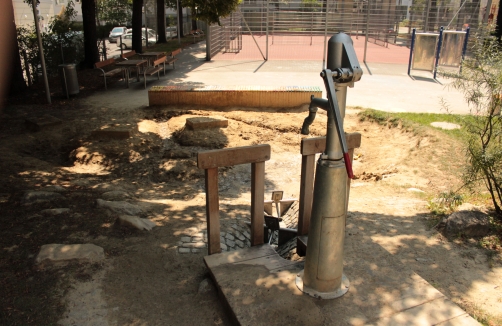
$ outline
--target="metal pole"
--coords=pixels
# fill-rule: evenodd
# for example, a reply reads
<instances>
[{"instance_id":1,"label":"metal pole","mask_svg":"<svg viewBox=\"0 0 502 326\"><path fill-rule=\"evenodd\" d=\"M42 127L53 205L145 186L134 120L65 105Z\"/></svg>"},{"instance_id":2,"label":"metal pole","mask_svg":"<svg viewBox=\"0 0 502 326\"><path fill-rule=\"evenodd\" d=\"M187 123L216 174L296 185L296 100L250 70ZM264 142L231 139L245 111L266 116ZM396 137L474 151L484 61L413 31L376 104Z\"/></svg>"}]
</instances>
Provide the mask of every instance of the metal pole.
<instances>
[{"instance_id":1,"label":"metal pole","mask_svg":"<svg viewBox=\"0 0 502 326\"><path fill-rule=\"evenodd\" d=\"M145 46L148 50L148 33L147 29L148 31L147 22L147 10L145 6L143 7L144 9L144 13L145 25L144 23L145 27Z\"/></svg>"},{"instance_id":2,"label":"metal pole","mask_svg":"<svg viewBox=\"0 0 502 326\"><path fill-rule=\"evenodd\" d=\"M265 60L267 60L263 54L252 32L248 25L246 20L244 16L243 17L241 10L240 12L240 8L238 8L239 14L240 14L242 19L244 22L246 27L250 33L250 34L252 37L252 38L260 52L260 53L264 59Z\"/></svg>"},{"instance_id":3,"label":"metal pole","mask_svg":"<svg viewBox=\"0 0 502 326\"><path fill-rule=\"evenodd\" d=\"M462 50L462 53L460 66L459 73L461 73L462 69L462 65L465 58L465 56L467 48L469 35L470 31L470 27L467 27L466 32L465 38Z\"/></svg>"},{"instance_id":4,"label":"metal pole","mask_svg":"<svg viewBox=\"0 0 502 326\"><path fill-rule=\"evenodd\" d=\"M176 3L177 17L178 15L177 24L177 32L179 44L181 45L180 32L180 25L179 4L179 0L177 0ZM182 20L182 17L181 18Z\"/></svg>"},{"instance_id":5,"label":"metal pole","mask_svg":"<svg viewBox=\"0 0 502 326\"><path fill-rule=\"evenodd\" d=\"M50 105L51 103L51 99L50 92L47 75L44 55L43 48L42 40L39 27L39 23L37 11L36 6L36 0L32 0L32 4L35 23L36 32L38 41L40 57L41 61L42 72L44 80L45 89L47 101Z\"/></svg>"},{"instance_id":6,"label":"metal pole","mask_svg":"<svg viewBox=\"0 0 502 326\"><path fill-rule=\"evenodd\" d=\"M430 0L428 0L427 3L427 5L425 15L426 15L425 17L424 30L422 31L426 32L427 30L429 19L430 2Z\"/></svg>"},{"instance_id":7,"label":"metal pole","mask_svg":"<svg viewBox=\"0 0 502 326\"><path fill-rule=\"evenodd\" d=\"M416 34L416 29L414 28L412 32L412 35L410 49L409 63L408 68L408 74L410 77L411 66L412 62L412 58L414 47L415 38Z\"/></svg>"},{"instance_id":8,"label":"metal pole","mask_svg":"<svg viewBox=\"0 0 502 326\"><path fill-rule=\"evenodd\" d=\"M206 44L206 61L210 61L211 59L211 42L212 28L208 22L206 22L207 29Z\"/></svg>"},{"instance_id":9,"label":"metal pole","mask_svg":"<svg viewBox=\"0 0 502 326\"><path fill-rule=\"evenodd\" d=\"M440 52L442 44L443 30L443 26L441 26L439 36L437 49L436 54L436 58L435 62L434 73L433 78L436 79L437 71L438 63L439 65Z\"/></svg>"},{"instance_id":10,"label":"metal pole","mask_svg":"<svg viewBox=\"0 0 502 326\"><path fill-rule=\"evenodd\" d=\"M367 3L366 26L365 42L364 51L363 62L366 63L367 45L369 36L368 35L369 25L370 7L369 0Z\"/></svg>"},{"instance_id":11,"label":"metal pole","mask_svg":"<svg viewBox=\"0 0 502 326\"><path fill-rule=\"evenodd\" d=\"M326 65L326 57L327 39L327 35L328 17L328 1L326 1L326 6L325 11L326 9L325 18L324 44L323 53L323 58L322 69L325 69Z\"/></svg>"},{"instance_id":12,"label":"metal pole","mask_svg":"<svg viewBox=\"0 0 502 326\"><path fill-rule=\"evenodd\" d=\"M270 0L267 0L266 17L266 51L265 60L268 60L269 56L268 55L269 39L269 6Z\"/></svg>"},{"instance_id":13,"label":"metal pole","mask_svg":"<svg viewBox=\"0 0 502 326\"><path fill-rule=\"evenodd\" d=\"M487 24L488 22L489 15L491 11L492 0L488 0L486 8L483 19L483 23Z\"/></svg>"}]
</instances>

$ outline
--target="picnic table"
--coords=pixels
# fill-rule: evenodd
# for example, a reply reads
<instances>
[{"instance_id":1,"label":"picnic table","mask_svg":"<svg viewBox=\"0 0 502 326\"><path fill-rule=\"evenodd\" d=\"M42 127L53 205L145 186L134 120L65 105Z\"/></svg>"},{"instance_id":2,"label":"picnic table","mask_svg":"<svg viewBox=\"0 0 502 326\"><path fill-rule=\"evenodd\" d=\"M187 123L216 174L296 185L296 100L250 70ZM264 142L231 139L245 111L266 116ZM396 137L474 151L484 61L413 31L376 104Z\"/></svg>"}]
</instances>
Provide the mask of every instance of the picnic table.
<instances>
[{"instance_id":1,"label":"picnic table","mask_svg":"<svg viewBox=\"0 0 502 326\"><path fill-rule=\"evenodd\" d=\"M148 61L148 65L152 65L149 63L152 62L158 59L162 56L164 56L167 54L164 52L146 52L139 54L141 58L142 58Z\"/></svg>"},{"instance_id":2,"label":"picnic table","mask_svg":"<svg viewBox=\"0 0 502 326\"><path fill-rule=\"evenodd\" d=\"M140 72L140 68L143 66L148 64L148 60L144 60L140 59L142 60L127 60L120 62L116 63L116 66L118 66L123 69L124 73L125 71L126 81L127 86L129 89L129 69L132 68L136 68L137 75L137 79L138 83L140 80L140 76L139 78Z\"/></svg>"}]
</instances>

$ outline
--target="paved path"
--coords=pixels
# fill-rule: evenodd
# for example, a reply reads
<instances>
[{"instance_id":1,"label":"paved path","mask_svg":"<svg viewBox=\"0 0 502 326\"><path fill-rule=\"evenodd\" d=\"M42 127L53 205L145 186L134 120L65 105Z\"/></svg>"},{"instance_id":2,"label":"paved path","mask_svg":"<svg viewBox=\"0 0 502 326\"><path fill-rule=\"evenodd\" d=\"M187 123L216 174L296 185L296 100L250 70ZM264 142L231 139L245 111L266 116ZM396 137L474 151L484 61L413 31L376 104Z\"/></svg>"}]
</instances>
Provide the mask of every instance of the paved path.
<instances>
[{"instance_id":1,"label":"paved path","mask_svg":"<svg viewBox=\"0 0 502 326\"><path fill-rule=\"evenodd\" d=\"M323 81L319 75L322 69L322 60L288 61L283 60L273 61L252 60L244 61L226 61L218 60L209 62L205 61L205 44L201 42L184 50L180 56L175 69L167 71L166 76L157 81L153 78L149 79L147 86L162 85L190 85L194 86L215 85L251 85L284 86L318 86L324 89ZM447 87L448 80L433 81L431 73L423 72L412 72L418 77L412 78L407 75L407 65L400 64L370 63L367 66L363 65L364 74L360 82L356 83L354 88L348 90L347 106L356 106L394 112L417 112L444 113L441 103L441 97L449 104L451 112L465 114L469 112L468 108L463 99L462 94ZM143 105L148 105L147 91L143 90L143 83L133 83L130 89L126 89L123 83L119 82L110 88L108 92L103 91L85 100L86 103L110 107L133 108Z\"/></svg>"}]
</instances>

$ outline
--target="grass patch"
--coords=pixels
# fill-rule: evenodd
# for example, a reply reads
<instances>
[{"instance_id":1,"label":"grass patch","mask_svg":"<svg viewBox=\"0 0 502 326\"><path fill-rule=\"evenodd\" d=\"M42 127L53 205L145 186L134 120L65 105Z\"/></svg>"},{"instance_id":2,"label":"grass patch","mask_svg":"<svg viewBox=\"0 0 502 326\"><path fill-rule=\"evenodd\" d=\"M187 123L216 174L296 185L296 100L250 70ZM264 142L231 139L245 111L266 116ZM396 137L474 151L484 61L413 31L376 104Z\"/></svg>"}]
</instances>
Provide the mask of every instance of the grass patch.
<instances>
[{"instance_id":1,"label":"grass patch","mask_svg":"<svg viewBox=\"0 0 502 326\"><path fill-rule=\"evenodd\" d=\"M366 120L375 122L381 125L385 125L391 127L398 127L400 126L407 131L413 132L418 135L422 135L425 131L425 128L437 130L443 133L460 140L466 139L465 138L466 133L463 127L466 119L470 119L470 117L465 115L447 114L425 113L392 113L374 110L372 109L366 109L358 113L361 122ZM461 129L448 130L432 127L431 122L445 122L454 123L460 125Z\"/></svg>"}]
</instances>

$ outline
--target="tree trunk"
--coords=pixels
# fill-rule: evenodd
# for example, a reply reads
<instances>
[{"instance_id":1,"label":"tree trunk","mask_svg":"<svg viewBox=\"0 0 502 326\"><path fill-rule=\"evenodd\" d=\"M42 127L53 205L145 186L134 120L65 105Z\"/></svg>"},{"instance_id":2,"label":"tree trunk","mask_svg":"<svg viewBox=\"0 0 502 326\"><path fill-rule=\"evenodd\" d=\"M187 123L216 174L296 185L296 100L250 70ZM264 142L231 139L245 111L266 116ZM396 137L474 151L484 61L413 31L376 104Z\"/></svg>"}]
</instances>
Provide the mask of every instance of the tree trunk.
<instances>
[{"instance_id":1,"label":"tree trunk","mask_svg":"<svg viewBox=\"0 0 502 326\"><path fill-rule=\"evenodd\" d=\"M197 26L197 21L194 19L191 20L192 26L192 30L194 30L194 31L198 29Z\"/></svg>"},{"instance_id":2,"label":"tree trunk","mask_svg":"<svg viewBox=\"0 0 502 326\"><path fill-rule=\"evenodd\" d=\"M157 0L157 30L158 38L157 43L167 43L166 34L166 27L165 4L165 0Z\"/></svg>"},{"instance_id":3,"label":"tree trunk","mask_svg":"<svg viewBox=\"0 0 502 326\"><path fill-rule=\"evenodd\" d=\"M142 14L143 0L133 0L132 24L133 33L132 38L132 49L138 53L142 53L142 30L141 32L142 24Z\"/></svg>"},{"instance_id":4,"label":"tree trunk","mask_svg":"<svg viewBox=\"0 0 502 326\"><path fill-rule=\"evenodd\" d=\"M178 32L180 37L184 37L183 26L183 9L181 5L181 1L177 0L178 2L178 18L179 28Z\"/></svg>"},{"instance_id":5,"label":"tree trunk","mask_svg":"<svg viewBox=\"0 0 502 326\"><path fill-rule=\"evenodd\" d=\"M23 73L19 51L17 40L17 33L14 18L14 13L12 1L5 1L0 7L0 20L4 31L3 35L0 35L0 43L4 45L5 51L0 51L0 69L5 72L4 78L0 78L0 109L2 106L3 95L8 92L15 93L23 90L27 87L23 77ZM7 88L10 82L10 89Z\"/></svg>"},{"instance_id":6,"label":"tree trunk","mask_svg":"<svg viewBox=\"0 0 502 326\"><path fill-rule=\"evenodd\" d=\"M84 57L83 67L91 69L93 68L95 63L99 61L99 56L97 44L96 17L96 5L95 0L82 0L81 3L83 24L84 38L84 51L85 59Z\"/></svg>"},{"instance_id":7,"label":"tree trunk","mask_svg":"<svg viewBox=\"0 0 502 326\"><path fill-rule=\"evenodd\" d=\"M497 17L496 22L496 28L495 33L497 40L501 41L502 37L502 6L499 5ZM488 7L487 10L489 9Z\"/></svg>"}]
</instances>

